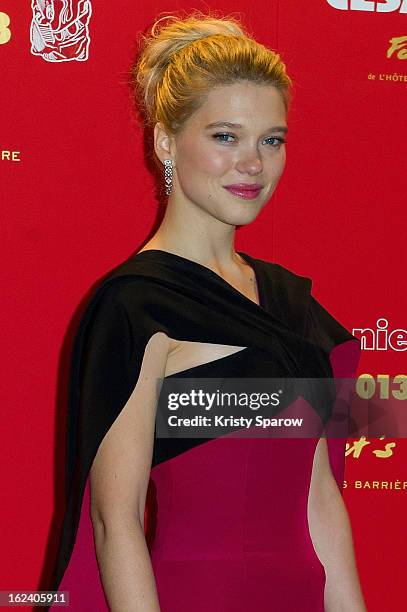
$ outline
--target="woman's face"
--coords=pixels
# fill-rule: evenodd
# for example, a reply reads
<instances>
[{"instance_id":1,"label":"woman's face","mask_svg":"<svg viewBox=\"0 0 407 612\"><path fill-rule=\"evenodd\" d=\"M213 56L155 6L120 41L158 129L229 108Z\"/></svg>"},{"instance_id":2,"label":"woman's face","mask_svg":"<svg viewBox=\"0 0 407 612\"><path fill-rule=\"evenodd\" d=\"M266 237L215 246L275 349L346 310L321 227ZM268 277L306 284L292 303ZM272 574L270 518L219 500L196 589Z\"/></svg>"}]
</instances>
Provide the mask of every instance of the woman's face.
<instances>
[{"instance_id":1,"label":"woman's face","mask_svg":"<svg viewBox=\"0 0 407 612\"><path fill-rule=\"evenodd\" d=\"M218 86L211 90L205 102L195 114L188 119L181 132L174 137L174 197L185 199L217 219L229 224L242 225L252 222L274 192L285 166L286 154L285 148L286 110L280 93L272 85L260 85L248 82L239 82L234 84Z\"/></svg>"}]
</instances>

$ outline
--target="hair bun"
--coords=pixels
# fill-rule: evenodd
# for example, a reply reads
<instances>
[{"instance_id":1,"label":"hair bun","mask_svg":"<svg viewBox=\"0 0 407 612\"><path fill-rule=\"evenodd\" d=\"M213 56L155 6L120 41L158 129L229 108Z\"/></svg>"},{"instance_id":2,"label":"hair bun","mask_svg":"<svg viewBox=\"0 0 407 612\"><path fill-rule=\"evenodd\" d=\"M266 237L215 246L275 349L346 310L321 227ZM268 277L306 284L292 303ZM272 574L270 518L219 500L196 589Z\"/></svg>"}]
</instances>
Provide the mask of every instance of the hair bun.
<instances>
[{"instance_id":1,"label":"hair bun","mask_svg":"<svg viewBox=\"0 0 407 612\"><path fill-rule=\"evenodd\" d=\"M230 16L222 18L213 16L208 17L196 11L185 20L181 20L177 17L173 15L163 16L154 23L152 27L150 36L154 38L159 38L163 33L166 39L171 39L173 52L176 52L190 44L196 41L216 35L222 35L243 36L246 34L241 24Z\"/></svg>"},{"instance_id":2,"label":"hair bun","mask_svg":"<svg viewBox=\"0 0 407 612\"><path fill-rule=\"evenodd\" d=\"M136 93L136 103L147 123L152 125L158 121L163 122L167 129L175 133L192 113L199 107L212 85L230 83L241 80L274 85L280 89L286 103L288 99L288 91L291 83L279 54L257 42L248 35L240 21L232 15L222 17L214 12L208 15L195 11L184 18L173 15L165 15L156 20L147 34L140 34L141 47L139 57L131 69L131 81ZM214 36L213 44L204 40Z\"/></svg>"}]
</instances>

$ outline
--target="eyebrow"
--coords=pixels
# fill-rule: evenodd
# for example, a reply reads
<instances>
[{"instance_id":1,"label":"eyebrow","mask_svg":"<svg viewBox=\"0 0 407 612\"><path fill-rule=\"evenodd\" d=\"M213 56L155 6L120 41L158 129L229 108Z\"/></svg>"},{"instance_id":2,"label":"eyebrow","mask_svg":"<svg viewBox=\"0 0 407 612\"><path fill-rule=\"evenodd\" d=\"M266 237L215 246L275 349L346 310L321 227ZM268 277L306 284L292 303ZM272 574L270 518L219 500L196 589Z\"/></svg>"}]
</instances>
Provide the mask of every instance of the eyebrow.
<instances>
[{"instance_id":1,"label":"eyebrow","mask_svg":"<svg viewBox=\"0 0 407 612\"><path fill-rule=\"evenodd\" d=\"M216 127L242 128L242 125L238 123L234 123L225 121L219 121L217 122L211 123L205 126L205 129L208 129ZM275 131L287 133L289 127L285 126L273 126L267 130L265 131L268 132L277 132Z\"/></svg>"}]
</instances>

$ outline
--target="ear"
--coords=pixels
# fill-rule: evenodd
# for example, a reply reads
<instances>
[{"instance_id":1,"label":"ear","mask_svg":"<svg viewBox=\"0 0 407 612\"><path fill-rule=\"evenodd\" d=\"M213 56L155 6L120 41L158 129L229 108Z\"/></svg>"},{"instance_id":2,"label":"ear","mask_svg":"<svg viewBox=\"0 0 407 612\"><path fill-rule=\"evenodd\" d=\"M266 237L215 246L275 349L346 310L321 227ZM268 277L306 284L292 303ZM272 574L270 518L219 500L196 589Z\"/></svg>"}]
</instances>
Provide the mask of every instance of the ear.
<instances>
[{"instance_id":1,"label":"ear","mask_svg":"<svg viewBox=\"0 0 407 612\"><path fill-rule=\"evenodd\" d=\"M174 160L175 147L172 136L168 133L164 126L161 122L157 122L154 128L154 149L157 156L159 160L163 163L165 159L170 159Z\"/></svg>"}]
</instances>

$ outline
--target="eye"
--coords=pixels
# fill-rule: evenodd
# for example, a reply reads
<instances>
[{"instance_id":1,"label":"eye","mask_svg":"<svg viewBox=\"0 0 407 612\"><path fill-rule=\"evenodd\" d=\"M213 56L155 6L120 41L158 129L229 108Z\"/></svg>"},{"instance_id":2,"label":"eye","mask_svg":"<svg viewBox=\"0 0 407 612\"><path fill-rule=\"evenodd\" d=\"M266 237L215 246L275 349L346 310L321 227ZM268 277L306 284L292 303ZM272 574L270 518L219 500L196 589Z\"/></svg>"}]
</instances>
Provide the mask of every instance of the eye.
<instances>
[{"instance_id":1,"label":"eye","mask_svg":"<svg viewBox=\"0 0 407 612\"><path fill-rule=\"evenodd\" d=\"M223 143L232 142L226 139L230 137L235 139L234 135L233 135L229 133L217 133L213 135L213 138L219 141L220 142L225 142Z\"/></svg>"},{"instance_id":2,"label":"eye","mask_svg":"<svg viewBox=\"0 0 407 612\"><path fill-rule=\"evenodd\" d=\"M229 143L233 142L237 139L233 134L224 132L225 133L217 133L213 135L213 138L219 142L225 143ZM286 143L287 142L284 138L280 137L271 137L264 140L265 143L270 144L273 148L277 148Z\"/></svg>"},{"instance_id":3,"label":"eye","mask_svg":"<svg viewBox=\"0 0 407 612\"><path fill-rule=\"evenodd\" d=\"M287 142L284 138L278 137L272 137L265 139L264 143L265 142L270 141L275 141L275 143L274 144L270 143L272 147L277 148L286 143Z\"/></svg>"}]
</instances>

